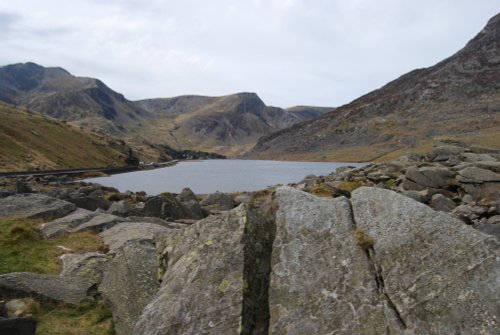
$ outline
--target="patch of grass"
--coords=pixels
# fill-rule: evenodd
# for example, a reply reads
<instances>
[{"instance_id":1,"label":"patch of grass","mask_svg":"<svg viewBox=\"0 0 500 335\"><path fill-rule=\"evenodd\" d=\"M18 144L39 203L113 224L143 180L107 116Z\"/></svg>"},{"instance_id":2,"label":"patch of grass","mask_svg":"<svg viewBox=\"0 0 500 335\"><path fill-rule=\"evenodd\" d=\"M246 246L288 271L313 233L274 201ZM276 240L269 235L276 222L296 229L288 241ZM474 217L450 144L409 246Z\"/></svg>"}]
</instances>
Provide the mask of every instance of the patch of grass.
<instances>
[{"instance_id":1,"label":"patch of grass","mask_svg":"<svg viewBox=\"0 0 500 335\"><path fill-rule=\"evenodd\" d=\"M325 187L324 183L318 183L320 184L316 184L311 188L310 193L320 197L331 197L333 191L331 188L327 187Z\"/></svg>"},{"instance_id":2,"label":"patch of grass","mask_svg":"<svg viewBox=\"0 0 500 335\"><path fill-rule=\"evenodd\" d=\"M42 221L31 219L7 218L0 218L0 274L14 272L32 272L44 274L58 274L61 270L61 264L58 258L61 255L69 252L61 247L67 248L75 252L85 252L103 250L104 245L100 237L91 233L79 233L48 240L42 240L39 229Z\"/></svg>"},{"instance_id":3,"label":"patch of grass","mask_svg":"<svg viewBox=\"0 0 500 335\"><path fill-rule=\"evenodd\" d=\"M45 305L38 309L33 315L38 322L36 335L110 335L114 334L111 310L101 301L98 302L88 303L75 306L67 305Z\"/></svg>"},{"instance_id":4,"label":"patch of grass","mask_svg":"<svg viewBox=\"0 0 500 335\"><path fill-rule=\"evenodd\" d=\"M338 186L338 188L351 192L358 188L366 185L367 184L363 181L342 181Z\"/></svg>"},{"instance_id":5,"label":"patch of grass","mask_svg":"<svg viewBox=\"0 0 500 335\"><path fill-rule=\"evenodd\" d=\"M375 243L375 241L363 230L359 228L355 228L357 229L353 232L357 240L358 245L362 247L365 251L373 247Z\"/></svg>"}]
</instances>

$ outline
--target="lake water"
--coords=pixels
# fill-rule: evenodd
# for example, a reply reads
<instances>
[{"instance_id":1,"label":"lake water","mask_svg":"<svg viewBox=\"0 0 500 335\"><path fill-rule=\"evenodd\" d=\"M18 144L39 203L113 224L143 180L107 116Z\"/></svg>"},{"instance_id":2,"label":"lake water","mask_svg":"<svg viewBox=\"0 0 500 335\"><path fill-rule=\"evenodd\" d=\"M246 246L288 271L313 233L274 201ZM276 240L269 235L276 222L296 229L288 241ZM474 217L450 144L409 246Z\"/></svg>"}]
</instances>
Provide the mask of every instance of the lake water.
<instances>
[{"instance_id":1,"label":"lake water","mask_svg":"<svg viewBox=\"0 0 500 335\"><path fill-rule=\"evenodd\" d=\"M223 192L256 191L272 185L299 182L308 174L325 175L335 171L338 166L359 166L363 164L354 163L308 162L273 161L257 160L206 160L204 161L192 161L180 162L174 166L151 170L126 173L113 175L109 177L92 178L85 181L98 183L107 186L115 187L122 192L129 190L134 192L143 191L150 195L155 195L164 192L180 193L184 187L189 187L197 194L205 194L219 191Z\"/></svg>"}]
</instances>

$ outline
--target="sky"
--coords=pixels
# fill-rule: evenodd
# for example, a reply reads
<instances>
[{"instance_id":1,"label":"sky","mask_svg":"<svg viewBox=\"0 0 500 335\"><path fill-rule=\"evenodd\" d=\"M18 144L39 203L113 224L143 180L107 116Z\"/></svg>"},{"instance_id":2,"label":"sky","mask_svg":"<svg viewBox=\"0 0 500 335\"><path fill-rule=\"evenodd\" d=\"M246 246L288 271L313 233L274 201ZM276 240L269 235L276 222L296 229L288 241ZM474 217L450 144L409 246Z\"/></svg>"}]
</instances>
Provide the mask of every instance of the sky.
<instances>
[{"instance_id":1,"label":"sky","mask_svg":"<svg viewBox=\"0 0 500 335\"><path fill-rule=\"evenodd\" d=\"M217 0L15 0L0 0L0 65L31 61L44 66L61 66L74 75L98 78L131 100L192 94L218 96L241 92L256 92L267 105L286 107L298 105L339 106L375 89L413 69L430 66L458 51L485 26L489 18L500 12L499 0Z\"/></svg>"}]
</instances>

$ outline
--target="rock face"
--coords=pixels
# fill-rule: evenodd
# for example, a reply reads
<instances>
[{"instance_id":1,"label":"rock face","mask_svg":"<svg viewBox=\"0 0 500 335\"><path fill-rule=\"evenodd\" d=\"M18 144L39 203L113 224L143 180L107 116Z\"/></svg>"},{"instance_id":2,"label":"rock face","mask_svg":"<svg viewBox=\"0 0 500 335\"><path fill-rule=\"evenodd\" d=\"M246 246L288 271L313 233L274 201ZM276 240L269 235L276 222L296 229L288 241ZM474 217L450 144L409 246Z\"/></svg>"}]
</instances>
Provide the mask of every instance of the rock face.
<instances>
[{"instance_id":1,"label":"rock face","mask_svg":"<svg viewBox=\"0 0 500 335\"><path fill-rule=\"evenodd\" d=\"M111 228L100 233L99 236L103 238L104 243L109 247L110 252L115 251L128 241L136 239L153 241L154 237L159 237L163 234L169 233L172 229L154 223L142 222L124 222L116 225Z\"/></svg>"},{"instance_id":2,"label":"rock face","mask_svg":"<svg viewBox=\"0 0 500 335\"><path fill-rule=\"evenodd\" d=\"M357 227L373 239L374 244L369 253L384 289L385 293L397 311L406 331L413 334L493 334L499 326L497 318L500 298L499 282L500 274L498 241L493 237L484 234L443 213L436 212L424 205L391 191L380 189L362 187L352 193L352 204Z\"/></svg>"},{"instance_id":3,"label":"rock face","mask_svg":"<svg viewBox=\"0 0 500 335\"><path fill-rule=\"evenodd\" d=\"M376 280L371 264L364 250L357 245L354 233L355 229L349 202L346 198L322 199L288 187L280 187L276 193L279 208L276 214L277 229L273 250L269 305L271 313L270 334L380 334L384 333L399 334L401 330L398 320L378 291Z\"/></svg>"},{"instance_id":4,"label":"rock face","mask_svg":"<svg viewBox=\"0 0 500 335\"><path fill-rule=\"evenodd\" d=\"M72 211L76 209L75 205L71 203L54 198L41 194L19 194L4 198L0 198L0 216L7 217L11 216L29 218L57 218L62 217L68 214Z\"/></svg>"},{"instance_id":5,"label":"rock face","mask_svg":"<svg viewBox=\"0 0 500 335\"><path fill-rule=\"evenodd\" d=\"M158 261L155 246L150 241L140 240L132 240L127 242L117 250L115 257L110 263L109 268L103 279L100 289L104 298L109 302L113 311L113 318L117 335L126 335L131 334L134 325L146 305L153 297L159 287L158 275L157 271L158 267Z\"/></svg>"},{"instance_id":6,"label":"rock face","mask_svg":"<svg viewBox=\"0 0 500 335\"><path fill-rule=\"evenodd\" d=\"M233 208L233 202L232 198L230 194L219 192L210 194L201 201L200 204L202 206L206 209L219 211L230 210Z\"/></svg>"},{"instance_id":7,"label":"rock face","mask_svg":"<svg viewBox=\"0 0 500 335\"><path fill-rule=\"evenodd\" d=\"M52 238L64 235L69 233L71 229L76 228L77 226L89 221L98 214L85 209L78 208L74 211L68 215L53 221L45 223L41 226L41 233L43 237L48 238Z\"/></svg>"},{"instance_id":8,"label":"rock face","mask_svg":"<svg viewBox=\"0 0 500 335\"><path fill-rule=\"evenodd\" d=\"M269 266L274 227L270 222L241 204L237 209L215 216L211 216L183 230L168 235L157 244L161 254L161 262L164 272L161 289L144 310L134 329L134 334L148 335L191 334L266 334L269 318L267 301Z\"/></svg>"},{"instance_id":9,"label":"rock face","mask_svg":"<svg viewBox=\"0 0 500 335\"><path fill-rule=\"evenodd\" d=\"M79 277L88 281L90 285L100 285L104 275L108 270L110 261L113 255L109 254L102 254L94 252L79 254L65 254L60 257L63 263L63 269L60 275L66 277Z\"/></svg>"}]
</instances>

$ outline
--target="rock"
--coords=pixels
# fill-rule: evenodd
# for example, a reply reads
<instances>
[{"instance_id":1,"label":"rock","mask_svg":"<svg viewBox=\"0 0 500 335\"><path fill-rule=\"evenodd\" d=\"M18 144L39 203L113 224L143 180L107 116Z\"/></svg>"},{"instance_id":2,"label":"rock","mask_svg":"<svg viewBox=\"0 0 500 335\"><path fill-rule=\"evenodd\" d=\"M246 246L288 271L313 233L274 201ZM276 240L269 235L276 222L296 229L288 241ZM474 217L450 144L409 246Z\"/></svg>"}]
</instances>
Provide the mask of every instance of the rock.
<instances>
[{"instance_id":1,"label":"rock","mask_svg":"<svg viewBox=\"0 0 500 335\"><path fill-rule=\"evenodd\" d=\"M248 193L243 193L245 194L240 194L235 197L234 201L236 205L245 204L250 204L254 198L254 194Z\"/></svg>"},{"instance_id":2,"label":"rock","mask_svg":"<svg viewBox=\"0 0 500 335\"><path fill-rule=\"evenodd\" d=\"M452 200L446 197L441 194L434 194L431 200L430 205L434 210L446 212L451 212L456 206L455 202Z\"/></svg>"},{"instance_id":3,"label":"rock","mask_svg":"<svg viewBox=\"0 0 500 335\"><path fill-rule=\"evenodd\" d=\"M464 161L469 162L489 161L496 161L496 159L490 155L488 154L465 153L464 153L463 152L460 156L462 157Z\"/></svg>"},{"instance_id":4,"label":"rock","mask_svg":"<svg viewBox=\"0 0 500 335\"><path fill-rule=\"evenodd\" d=\"M87 293L90 286L86 280L78 277L66 277L50 275L46 275L24 272L19 272L0 275L0 299L28 297L33 297L40 300L71 303L76 304L88 298Z\"/></svg>"},{"instance_id":5,"label":"rock","mask_svg":"<svg viewBox=\"0 0 500 335\"><path fill-rule=\"evenodd\" d=\"M163 234L170 233L172 229L153 223L141 222L123 222L117 224L111 228L100 233L99 235L103 240L105 244L109 246L110 252L114 252L128 241L131 240L137 239L153 241L155 237L159 237Z\"/></svg>"},{"instance_id":6,"label":"rock","mask_svg":"<svg viewBox=\"0 0 500 335\"><path fill-rule=\"evenodd\" d=\"M474 203L474 200L470 194L465 194L462 198L462 203L465 204L470 204Z\"/></svg>"},{"instance_id":7,"label":"rock","mask_svg":"<svg viewBox=\"0 0 500 335\"><path fill-rule=\"evenodd\" d=\"M177 199L182 202L193 201L191 200L197 201L196 195L194 193L190 188L184 188L178 196L177 194Z\"/></svg>"},{"instance_id":8,"label":"rock","mask_svg":"<svg viewBox=\"0 0 500 335\"><path fill-rule=\"evenodd\" d=\"M200 334L266 334L269 317L267 298L271 248L274 226L255 211L244 205L240 205L236 209L206 218L189 227L166 236L157 243L157 247L161 254L160 263L165 272L162 278L162 287L153 300L147 305L135 327L133 334L149 335Z\"/></svg>"},{"instance_id":9,"label":"rock","mask_svg":"<svg viewBox=\"0 0 500 335\"><path fill-rule=\"evenodd\" d=\"M232 198L230 194L219 192L210 194L203 199L200 203L200 205L207 209L212 210L221 210L219 211L231 210L233 207L233 202Z\"/></svg>"},{"instance_id":10,"label":"rock","mask_svg":"<svg viewBox=\"0 0 500 335\"><path fill-rule=\"evenodd\" d=\"M192 218L197 220L205 218L207 216L205 212L198 202L195 200L191 200L189 201L185 201L181 202L181 205L188 218Z\"/></svg>"},{"instance_id":11,"label":"rock","mask_svg":"<svg viewBox=\"0 0 500 335\"><path fill-rule=\"evenodd\" d=\"M349 191L343 189L337 188L336 187L333 191L331 196L334 198L341 197L343 197L350 198L351 194Z\"/></svg>"},{"instance_id":12,"label":"rock","mask_svg":"<svg viewBox=\"0 0 500 335\"><path fill-rule=\"evenodd\" d=\"M96 285L100 284L104 275L108 269L110 260L113 258L113 255L94 252L78 254L66 254L61 256L60 258L63 264L63 269L60 275L68 277L79 277L85 279L89 284Z\"/></svg>"},{"instance_id":13,"label":"rock","mask_svg":"<svg viewBox=\"0 0 500 335\"><path fill-rule=\"evenodd\" d=\"M21 317L23 318L0 319L0 334L5 335L35 335L36 329L36 322L33 318L29 317Z\"/></svg>"},{"instance_id":14,"label":"rock","mask_svg":"<svg viewBox=\"0 0 500 335\"><path fill-rule=\"evenodd\" d=\"M498 328L498 303L500 296L498 285L500 270L498 263L498 242L495 238L479 232L444 213L435 211L428 207L392 191L362 187L353 192L351 200L357 227L373 240L374 244L369 252L384 293L398 312L401 321L406 329L414 334L494 334Z\"/></svg>"},{"instance_id":15,"label":"rock","mask_svg":"<svg viewBox=\"0 0 500 335\"><path fill-rule=\"evenodd\" d=\"M472 196L473 199L477 201L484 199L500 200L500 182L483 182L485 183L478 184L466 183L462 183L460 186L465 192Z\"/></svg>"},{"instance_id":16,"label":"rock","mask_svg":"<svg viewBox=\"0 0 500 335\"><path fill-rule=\"evenodd\" d=\"M402 191L401 194L421 203L428 203L429 201L429 197L427 193L423 191Z\"/></svg>"},{"instance_id":17,"label":"rock","mask_svg":"<svg viewBox=\"0 0 500 335\"><path fill-rule=\"evenodd\" d=\"M460 205L453 209L451 213L452 216L463 221L464 222L468 224L472 224L474 220L475 220L486 214L486 209L481 206L479 206L472 204L468 205Z\"/></svg>"},{"instance_id":18,"label":"rock","mask_svg":"<svg viewBox=\"0 0 500 335\"><path fill-rule=\"evenodd\" d=\"M0 198L4 198L10 196L14 194L15 193L11 190L3 188L0 188Z\"/></svg>"},{"instance_id":19,"label":"rock","mask_svg":"<svg viewBox=\"0 0 500 335\"><path fill-rule=\"evenodd\" d=\"M163 194L149 198L146 202L142 212L143 216L158 217L162 219L173 220L181 218L187 218L188 214L186 213L184 208L180 202L170 193L163 193Z\"/></svg>"},{"instance_id":20,"label":"rock","mask_svg":"<svg viewBox=\"0 0 500 335\"><path fill-rule=\"evenodd\" d=\"M432 167L434 166L418 168L413 166L408 168L405 174L405 178L411 181L420 186L420 189L414 189L418 191L422 189L429 188L441 188L446 189L449 185L449 180L453 177L453 173L449 170L445 168L436 167Z\"/></svg>"},{"instance_id":21,"label":"rock","mask_svg":"<svg viewBox=\"0 0 500 335\"><path fill-rule=\"evenodd\" d=\"M475 225L475 228L481 232L485 234L491 235L496 237L500 239L500 224L491 224L485 223L487 224L481 224Z\"/></svg>"},{"instance_id":22,"label":"rock","mask_svg":"<svg viewBox=\"0 0 500 335\"><path fill-rule=\"evenodd\" d=\"M16 180L15 187L15 193L18 194L32 193L33 191L29 185L29 184L25 182L20 180Z\"/></svg>"},{"instance_id":23,"label":"rock","mask_svg":"<svg viewBox=\"0 0 500 335\"><path fill-rule=\"evenodd\" d=\"M126 200L122 200L120 201L111 203L107 211L109 214L116 215L124 217L126 217L135 212L135 210L131 205L130 206Z\"/></svg>"},{"instance_id":24,"label":"rock","mask_svg":"<svg viewBox=\"0 0 500 335\"><path fill-rule=\"evenodd\" d=\"M453 156L460 154L467 151L468 149L464 147L460 146L452 145L442 145L440 146L434 147L431 152L427 155L430 160L435 161L445 161L449 159Z\"/></svg>"},{"instance_id":25,"label":"rock","mask_svg":"<svg viewBox=\"0 0 500 335\"><path fill-rule=\"evenodd\" d=\"M488 224L500 224L500 215L495 215L489 218L488 219Z\"/></svg>"},{"instance_id":26,"label":"rock","mask_svg":"<svg viewBox=\"0 0 500 335\"><path fill-rule=\"evenodd\" d=\"M99 233L112 227L118 223L122 222L127 221L127 219L109 214L98 214L85 223L81 224L74 228L70 230L71 233L80 232L86 231L95 233Z\"/></svg>"},{"instance_id":27,"label":"rock","mask_svg":"<svg viewBox=\"0 0 500 335\"><path fill-rule=\"evenodd\" d=\"M500 174L496 173L492 171L480 168L474 167L468 167L460 171L459 170L459 175L456 179L463 183L474 183L495 182L500 182Z\"/></svg>"},{"instance_id":28,"label":"rock","mask_svg":"<svg viewBox=\"0 0 500 335\"><path fill-rule=\"evenodd\" d=\"M0 199L0 217L7 217L11 216L27 218L41 218L43 219L63 217L76 209L75 205L71 203L51 197L41 194L19 194Z\"/></svg>"},{"instance_id":29,"label":"rock","mask_svg":"<svg viewBox=\"0 0 500 335\"><path fill-rule=\"evenodd\" d=\"M279 208L276 214L277 231L272 254L272 267L269 300L271 314L269 334L364 334L401 333L396 317L387 304L380 298L374 274L371 269L371 264L365 252L357 243L354 233L355 229L349 202L346 198L323 199L286 187L279 187L276 193Z\"/></svg>"},{"instance_id":30,"label":"rock","mask_svg":"<svg viewBox=\"0 0 500 335\"><path fill-rule=\"evenodd\" d=\"M155 246L150 241L140 240L131 240L122 245L116 252L114 259L110 262L109 269L105 275L99 289L102 293L103 297L110 305L113 312L113 317L115 329L117 335L127 335L132 333L133 326L139 317L143 309L152 298L159 288L158 273L158 261Z\"/></svg>"},{"instance_id":31,"label":"rock","mask_svg":"<svg viewBox=\"0 0 500 335\"><path fill-rule=\"evenodd\" d=\"M72 212L68 215L50 222L45 223L40 227L41 233L44 238L52 238L68 234L72 229L86 222L90 221L94 217L98 214L85 209L78 208Z\"/></svg>"},{"instance_id":32,"label":"rock","mask_svg":"<svg viewBox=\"0 0 500 335\"><path fill-rule=\"evenodd\" d=\"M84 208L89 210L94 211L100 208L104 210L108 209L111 203L107 200L103 198L102 193L94 194L87 196L74 197L67 200L75 205L80 208Z\"/></svg>"}]
</instances>

